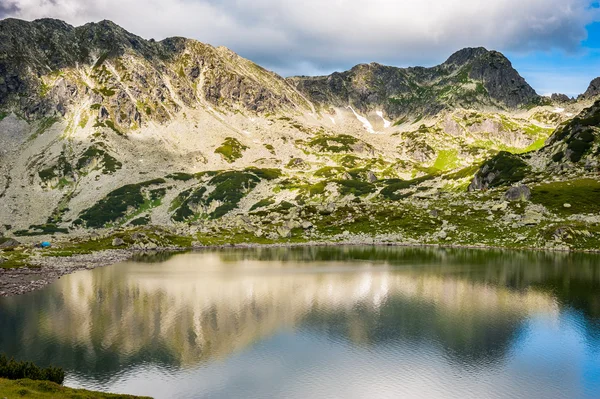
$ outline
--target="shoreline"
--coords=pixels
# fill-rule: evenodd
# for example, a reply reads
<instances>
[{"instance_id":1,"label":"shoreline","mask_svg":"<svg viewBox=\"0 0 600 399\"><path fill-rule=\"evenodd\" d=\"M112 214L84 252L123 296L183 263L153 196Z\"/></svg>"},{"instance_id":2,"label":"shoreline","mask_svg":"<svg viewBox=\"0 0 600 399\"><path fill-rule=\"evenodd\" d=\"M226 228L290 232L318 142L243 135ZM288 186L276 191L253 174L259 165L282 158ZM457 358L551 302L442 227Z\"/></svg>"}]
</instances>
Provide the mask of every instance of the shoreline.
<instances>
[{"instance_id":1,"label":"shoreline","mask_svg":"<svg viewBox=\"0 0 600 399\"><path fill-rule=\"evenodd\" d=\"M253 243L181 247L159 247L151 250L135 249L112 249L96 251L88 254L76 254L68 256L38 256L30 259L31 267L22 267L6 269L0 268L0 297L8 297L21 295L38 290L54 282L63 276L82 270L90 270L130 260L136 255L154 253L177 252L189 252L206 250L225 249L282 248L313 247L371 246L382 247L403 247L453 249L468 249L491 250L547 252L566 252L600 254L600 249L594 250L580 250L569 248L554 248L532 247L511 248L507 247L487 245L433 244L393 242L361 242L351 241L329 242L316 242L282 243L265 244Z\"/></svg>"}]
</instances>

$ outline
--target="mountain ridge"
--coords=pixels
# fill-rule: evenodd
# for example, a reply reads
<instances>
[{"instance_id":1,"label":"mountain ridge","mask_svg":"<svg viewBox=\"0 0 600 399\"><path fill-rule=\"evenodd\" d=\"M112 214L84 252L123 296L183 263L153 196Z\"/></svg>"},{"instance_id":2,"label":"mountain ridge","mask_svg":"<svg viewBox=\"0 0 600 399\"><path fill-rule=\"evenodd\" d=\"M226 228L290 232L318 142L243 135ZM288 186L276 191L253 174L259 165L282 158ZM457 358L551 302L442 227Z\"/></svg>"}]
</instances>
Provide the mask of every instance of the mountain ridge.
<instances>
[{"instance_id":1,"label":"mountain ridge","mask_svg":"<svg viewBox=\"0 0 600 399\"><path fill-rule=\"evenodd\" d=\"M0 21L0 173L0 234L31 241L41 237L81 237L95 231L107 238L122 230L164 228L192 243L324 241L354 237L359 243L376 236L393 242L507 245L546 245L546 230L569 221L546 210L539 230L530 229L516 205L492 211L503 204L504 192L515 179L466 191L478 172L489 160L515 161L527 178L530 168L551 168L536 151L548 144L547 139L572 121L593 99L564 102L538 96L501 53L480 48L460 49L439 66L400 68L372 63L322 77L283 78L225 48L177 37L156 41L142 39L107 21L74 27L56 20L29 21ZM573 173L555 175L560 179L590 178L583 162L557 162L568 166ZM587 136L575 128L566 146L579 149ZM480 228L492 219L502 234ZM571 158L559 142L551 155L561 152ZM538 204L527 204L522 206L538 210Z\"/></svg>"},{"instance_id":2,"label":"mountain ridge","mask_svg":"<svg viewBox=\"0 0 600 399\"><path fill-rule=\"evenodd\" d=\"M514 69L508 59L498 52L479 47L462 49L451 55L444 63L430 68L422 67L401 68L374 63L357 65L345 72L336 72L327 76L305 77L294 77L288 78L302 92L318 104L350 105L363 112L379 106L392 118L400 118L410 113L421 113L425 115L433 115L444 109L461 106L485 103L503 108L516 108L533 103L541 103L541 98ZM461 86L454 91L452 86Z\"/></svg>"}]
</instances>

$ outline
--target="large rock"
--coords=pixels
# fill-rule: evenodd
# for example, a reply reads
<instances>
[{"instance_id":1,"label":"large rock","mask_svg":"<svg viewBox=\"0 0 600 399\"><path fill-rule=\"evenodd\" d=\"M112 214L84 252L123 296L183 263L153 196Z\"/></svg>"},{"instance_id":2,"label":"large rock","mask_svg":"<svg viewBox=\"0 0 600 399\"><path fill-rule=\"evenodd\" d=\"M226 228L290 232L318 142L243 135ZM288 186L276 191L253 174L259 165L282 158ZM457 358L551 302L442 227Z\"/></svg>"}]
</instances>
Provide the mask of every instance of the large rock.
<instances>
[{"instance_id":1,"label":"large rock","mask_svg":"<svg viewBox=\"0 0 600 399\"><path fill-rule=\"evenodd\" d=\"M367 174L367 180L371 183L373 183L377 181L378 180L376 175L371 171L370 170Z\"/></svg>"},{"instance_id":2,"label":"large rock","mask_svg":"<svg viewBox=\"0 0 600 399\"><path fill-rule=\"evenodd\" d=\"M313 223L312 223L309 221L303 221L301 225L301 227L305 230L307 230L313 228Z\"/></svg>"},{"instance_id":3,"label":"large rock","mask_svg":"<svg viewBox=\"0 0 600 399\"><path fill-rule=\"evenodd\" d=\"M505 198L509 201L525 201L530 199L531 195L531 190L525 185L521 185L519 186L512 187L507 190L505 194Z\"/></svg>"},{"instance_id":4,"label":"large rock","mask_svg":"<svg viewBox=\"0 0 600 399\"><path fill-rule=\"evenodd\" d=\"M287 238L291 237L291 230L286 226L281 226L277 228L277 234L282 238Z\"/></svg>"},{"instance_id":5,"label":"large rock","mask_svg":"<svg viewBox=\"0 0 600 399\"><path fill-rule=\"evenodd\" d=\"M17 247L21 245L22 244L18 241L12 238L8 238L3 242L0 243L0 249L9 249Z\"/></svg>"},{"instance_id":6,"label":"large rock","mask_svg":"<svg viewBox=\"0 0 600 399\"><path fill-rule=\"evenodd\" d=\"M535 210L529 210L528 208L524 214L520 222L524 225L535 225L539 224L542 220L543 219L543 215L539 212Z\"/></svg>"}]
</instances>

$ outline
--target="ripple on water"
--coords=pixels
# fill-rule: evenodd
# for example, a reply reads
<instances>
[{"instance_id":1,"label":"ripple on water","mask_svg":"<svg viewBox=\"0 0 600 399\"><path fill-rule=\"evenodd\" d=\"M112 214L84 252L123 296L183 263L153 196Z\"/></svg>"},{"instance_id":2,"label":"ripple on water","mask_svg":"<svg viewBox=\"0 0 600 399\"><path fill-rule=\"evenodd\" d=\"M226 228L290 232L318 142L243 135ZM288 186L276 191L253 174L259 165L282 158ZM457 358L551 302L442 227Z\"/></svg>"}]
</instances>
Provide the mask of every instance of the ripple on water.
<instances>
[{"instance_id":1,"label":"ripple on water","mask_svg":"<svg viewBox=\"0 0 600 399\"><path fill-rule=\"evenodd\" d=\"M392 398L403 397L448 398L476 397L489 398L593 398L600 389L600 307L592 299L600 286L599 256L577 254L544 254L519 252L359 247L213 251L178 255L161 263L128 263L71 274L43 290L18 297L0 299L0 351L42 364L54 363L68 369L66 385L165 398L268 398Z\"/></svg>"}]
</instances>

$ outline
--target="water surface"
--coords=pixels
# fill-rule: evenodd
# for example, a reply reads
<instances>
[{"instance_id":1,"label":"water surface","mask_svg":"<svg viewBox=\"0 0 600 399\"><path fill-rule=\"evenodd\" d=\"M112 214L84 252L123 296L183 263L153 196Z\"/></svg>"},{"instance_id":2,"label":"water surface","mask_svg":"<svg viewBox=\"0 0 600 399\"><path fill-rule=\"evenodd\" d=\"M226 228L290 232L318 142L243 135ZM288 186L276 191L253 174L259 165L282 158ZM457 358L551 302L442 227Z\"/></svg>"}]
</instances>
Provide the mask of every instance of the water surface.
<instances>
[{"instance_id":1,"label":"water surface","mask_svg":"<svg viewBox=\"0 0 600 399\"><path fill-rule=\"evenodd\" d=\"M384 247L288 248L211 251L171 256L143 257L130 262L72 274L39 291L16 297L0 298L0 351L44 365L53 364L66 368L68 386L169 398L530 398L600 398L600 256L579 254Z\"/></svg>"}]
</instances>

